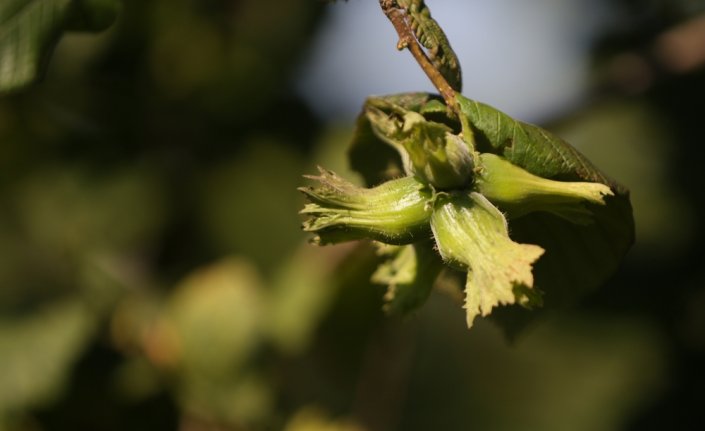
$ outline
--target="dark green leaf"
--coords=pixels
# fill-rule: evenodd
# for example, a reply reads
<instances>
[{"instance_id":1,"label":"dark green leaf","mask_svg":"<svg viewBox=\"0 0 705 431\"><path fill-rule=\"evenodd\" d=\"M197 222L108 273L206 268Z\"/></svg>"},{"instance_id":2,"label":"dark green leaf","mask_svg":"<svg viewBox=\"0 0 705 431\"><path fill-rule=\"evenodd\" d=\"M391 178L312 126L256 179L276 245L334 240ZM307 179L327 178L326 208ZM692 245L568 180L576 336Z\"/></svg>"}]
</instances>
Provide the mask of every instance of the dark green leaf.
<instances>
[{"instance_id":1,"label":"dark green leaf","mask_svg":"<svg viewBox=\"0 0 705 431\"><path fill-rule=\"evenodd\" d=\"M514 164L540 177L564 181L586 181L603 183L610 186L618 194L628 194L626 189L609 178L601 172L584 156L560 138L537 126L517 121L502 112L484 104L459 96L459 101L462 112L469 118L471 124L476 131L477 149L481 152L488 152L500 155Z\"/></svg>"},{"instance_id":2,"label":"dark green leaf","mask_svg":"<svg viewBox=\"0 0 705 431\"><path fill-rule=\"evenodd\" d=\"M120 4L115 0L1 0L0 5L0 94L20 89L31 83L41 74L50 54L63 32L71 30L99 31L110 25L115 18Z\"/></svg>"},{"instance_id":3,"label":"dark green leaf","mask_svg":"<svg viewBox=\"0 0 705 431\"><path fill-rule=\"evenodd\" d=\"M380 245L379 253L388 259L380 265L372 276L372 282L387 285L387 291L385 295L385 311L391 314L406 314L416 309L425 303L430 294L436 279L443 267L440 257L433 249L433 244L429 241L402 246L396 246Z\"/></svg>"},{"instance_id":4,"label":"dark green leaf","mask_svg":"<svg viewBox=\"0 0 705 431\"><path fill-rule=\"evenodd\" d=\"M430 10L423 0L397 0L397 3L406 10L410 25L414 32L417 39L427 51L427 54L434 66L443 76L451 87L458 92L462 92L462 74L459 61L449 42L447 37L438 22L432 18Z\"/></svg>"},{"instance_id":5,"label":"dark green leaf","mask_svg":"<svg viewBox=\"0 0 705 431\"><path fill-rule=\"evenodd\" d=\"M597 287L611 276L634 241L634 223L628 190L597 169L586 157L560 138L537 126L517 121L492 107L461 97L459 99L462 111L469 119L475 130L478 150L498 154L535 175L556 180L597 182L610 186L616 196L605 198L606 206L590 205L596 222L585 225L574 224L550 214L542 212L531 213L512 222L511 234L517 241L536 244L546 248L546 254L535 265L536 287L546 292L545 299L547 304L568 301L575 298L578 291Z\"/></svg>"}]
</instances>

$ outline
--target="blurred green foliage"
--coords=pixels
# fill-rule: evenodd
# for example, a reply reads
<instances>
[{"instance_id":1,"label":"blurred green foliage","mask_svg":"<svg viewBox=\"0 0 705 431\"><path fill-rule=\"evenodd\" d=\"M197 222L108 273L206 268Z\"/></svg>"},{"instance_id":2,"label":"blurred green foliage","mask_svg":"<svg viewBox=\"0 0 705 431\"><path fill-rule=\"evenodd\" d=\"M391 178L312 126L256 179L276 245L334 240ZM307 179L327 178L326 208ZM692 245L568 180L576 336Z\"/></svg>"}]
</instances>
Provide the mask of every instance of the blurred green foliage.
<instances>
[{"instance_id":1,"label":"blurred green foliage","mask_svg":"<svg viewBox=\"0 0 705 431\"><path fill-rule=\"evenodd\" d=\"M316 162L352 179L344 158L352 127L321 124L291 90L292 78L322 15L324 3L305 0L152 0L124 0L117 23L101 35L67 34L57 46L42 82L0 99L0 430L122 429L247 430L532 430L702 429L705 292L703 256L705 196L702 192L702 115L705 110L705 75L702 68L683 74L661 74L638 95L600 88L595 102L551 126L604 169L631 188L637 223L637 243L626 264L610 283L570 309L545 316L511 341L486 320L467 332L453 274L447 276L417 313L404 320L382 314L383 287L369 281L380 259L368 243L318 248L306 244L295 214L303 200L294 192L302 172L312 172ZM646 10L629 1L614 2L642 12L627 30L606 36L596 50L596 59L607 63L623 50L640 50L663 30L698 11L696 2L655 2Z\"/></svg>"},{"instance_id":2,"label":"blurred green foliage","mask_svg":"<svg viewBox=\"0 0 705 431\"><path fill-rule=\"evenodd\" d=\"M116 0L5 0L0 6L0 94L12 92L27 86L40 77L51 52L61 35L66 31L99 31L110 25L116 18L120 5Z\"/></svg>"}]
</instances>

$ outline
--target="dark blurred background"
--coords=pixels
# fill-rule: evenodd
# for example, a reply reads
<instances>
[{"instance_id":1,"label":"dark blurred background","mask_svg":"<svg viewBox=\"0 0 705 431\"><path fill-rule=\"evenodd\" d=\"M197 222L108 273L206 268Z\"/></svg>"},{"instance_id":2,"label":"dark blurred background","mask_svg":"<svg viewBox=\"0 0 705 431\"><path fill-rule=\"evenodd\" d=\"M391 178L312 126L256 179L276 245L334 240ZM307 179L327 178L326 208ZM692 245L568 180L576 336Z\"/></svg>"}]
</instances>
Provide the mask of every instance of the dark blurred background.
<instances>
[{"instance_id":1,"label":"dark blurred background","mask_svg":"<svg viewBox=\"0 0 705 431\"><path fill-rule=\"evenodd\" d=\"M125 0L119 20L101 35L70 33L59 42L42 82L22 92L0 98L0 430L340 430L704 430L705 374L705 192L705 127L705 2L696 0L546 0L534 1L427 0L436 17L446 30L464 68L465 93L527 121L538 122L566 138L604 170L631 189L637 227L637 242L614 279L569 309L537 312L539 319L510 340L494 323L483 320L467 331L462 307L450 296L436 291L420 311L404 319L385 317L381 310L383 287L368 282L377 261L366 243L320 248L307 245L297 213L304 201L294 190L318 163L354 180L344 154L357 111L367 95L432 89L408 54L395 51L395 33L373 0L326 3L314 0Z\"/></svg>"}]
</instances>

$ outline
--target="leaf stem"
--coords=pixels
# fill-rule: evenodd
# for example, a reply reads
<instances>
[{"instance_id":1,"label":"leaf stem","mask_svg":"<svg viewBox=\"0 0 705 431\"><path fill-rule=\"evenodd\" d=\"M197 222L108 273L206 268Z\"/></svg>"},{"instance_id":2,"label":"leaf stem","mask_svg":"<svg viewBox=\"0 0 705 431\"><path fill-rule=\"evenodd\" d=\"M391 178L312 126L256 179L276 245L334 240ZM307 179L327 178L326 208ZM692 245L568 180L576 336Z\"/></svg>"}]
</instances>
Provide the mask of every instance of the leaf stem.
<instances>
[{"instance_id":1,"label":"leaf stem","mask_svg":"<svg viewBox=\"0 0 705 431\"><path fill-rule=\"evenodd\" d=\"M399 36L397 47L400 50L407 48L444 99L448 107L453 107L457 104L455 92L444 77L434 66L418 42L411 28L406 19L406 15L401 9L397 7L395 0L379 0L381 8L394 27Z\"/></svg>"},{"instance_id":2,"label":"leaf stem","mask_svg":"<svg viewBox=\"0 0 705 431\"><path fill-rule=\"evenodd\" d=\"M399 38L397 45L397 49L401 50L405 48L409 50L416 61L438 91L451 111L456 115L461 124L464 139L472 151L474 151L474 146L473 133L467 119L461 112L457 99L456 92L437 68L433 64L419 43L415 35L406 18L406 14L403 9L399 8L395 0L378 0L383 11L394 27L398 34Z\"/></svg>"}]
</instances>

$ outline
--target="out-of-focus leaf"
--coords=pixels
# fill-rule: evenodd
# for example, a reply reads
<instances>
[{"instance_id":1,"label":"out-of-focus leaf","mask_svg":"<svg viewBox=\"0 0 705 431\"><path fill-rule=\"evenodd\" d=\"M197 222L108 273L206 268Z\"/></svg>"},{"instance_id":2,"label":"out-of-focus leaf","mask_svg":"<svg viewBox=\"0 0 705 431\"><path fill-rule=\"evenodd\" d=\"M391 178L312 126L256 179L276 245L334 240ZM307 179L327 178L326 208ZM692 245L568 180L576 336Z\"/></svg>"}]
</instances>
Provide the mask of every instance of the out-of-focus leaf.
<instances>
[{"instance_id":1,"label":"out-of-focus leaf","mask_svg":"<svg viewBox=\"0 0 705 431\"><path fill-rule=\"evenodd\" d=\"M263 268L269 269L295 247L302 236L297 217L282 217L283 214L294 214L300 203L300 196L290 192L300 177L301 157L278 140L260 139L251 139L250 146L235 158L212 168L204 182L200 213L205 236L223 253L234 253L247 255Z\"/></svg>"},{"instance_id":2,"label":"out-of-focus leaf","mask_svg":"<svg viewBox=\"0 0 705 431\"><path fill-rule=\"evenodd\" d=\"M622 316L589 315L573 312L568 316L554 316L541 322L512 343L507 343L503 333L487 322L479 321L469 336L462 326L463 314L445 298L439 296L432 299L419 313L424 329L418 332L415 370L411 379L400 429L411 431L433 429L488 429L500 431L526 429L546 431L573 430L579 431L624 429L634 413L648 407L666 382L668 368L663 350L664 335L648 322L632 317Z\"/></svg>"},{"instance_id":3,"label":"out-of-focus leaf","mask_svg":"<svg viewBox=\"0 0 705 431\"><path fill-rule=\"evenodd\" d=\"M333 420L323 410L313 407L304 407L294 414L285 426L284 431L364 431L365 429L353 422L345 419Z\"/></svg>"},{"instance_id":4,"label":"out-of-focus leaf","mask_svg":"<svg viewBox=\"0 0 705 431\"><path fill-rule=\"evenodd\" d=\"M17 206L24 230L32 241L44 250L62 250L78 256L99 252L116 253L132 251L148 244L149 239L153 238L163 221L164 200L163 191L154 172L137 168L97 174L80 169L61 167L50 167L29 176L17 189Z\"/></svg>"},{"instance_id":5,"label":"out-of-focus leaf","mask_svg":"<svg viewBox=\"0 0 705 431\"><path fill-rule=\"evenodd\" d=\"M331 306L339 288L342 278L337 270L341 263L349 260L349 254L355 252L354 244L345 244L327 248L313 247L307 244L298 249L291 259L278 270L273 281L268 303L268 316L266 320L266 327L269 335L281 350L290 354L300 353L307 347L315 330Z\"/></svg>"},{"instance_id":6,"label":"out-of-focus leaf","mask_svg":"<svg viewBox=\"0 0 705 431\"><path fill-rule=\"evenodd\" d=\"M582 111L576 116L558 124L559 133L582 151L589 155L592 161L608 172L613 172L617 180L629 184L631 201L634 208L637 241L634 248L635 252L647 252L653 256L657 255L673 257L680 251L685 243L692 239L689 233L693 227L692 203L686 199L684 190L678 188L670 176L671 166L676 163L674 159L678 146L675 140L677 136L669 127L668 121L658 109L643 101L606 100Z\"/></svg>"},{"instance_id":7,"label":"out-of-focus leaf","mask_svg":"<svg viewBox=\"0 0 705 431\"><path fill-rule=\"evenodd\" d=\"M684 311L678 326L680 335L685 340L685 344L692 349L701 353L705 353L705 275L700 275L699 285L684 301Z\"/></svg>"},{"instance_id":8,"label":"out-of-focus leaf","mask_svg":"<svg viewBox=\"0 0 705 431\"><path fill-rule=\"evenodd\" d=\"M116 372L114 378L114 386L117 392L122 396L128 399L135 400L142 400L158 392L161 388L161 382L157 371L145 358L140 357L132 359L126 359L120 366Z\"/></svg>"},{"instance_id":9,"label":"out-of-focus leaf","mask_svg":"<svg viewBox=\"0 0 705 431\"><path fill-rule=\"evenodd\" d=\"M179 285L167 304L167 320L175 335L177 356L176 361L186 374L196 377L212 378L214 382L232 370L236 370L244 364L257 343L260 335L260 321L262 310L262 286L255 268L243 259L227 258L217 263L198 270L189 276Z\"/></svg>"},{"instance_id":10,"label":"out-of-focus leaf","mask_svg":"<svg viewBox=\"0 0 705 431\"><path fill-rule=\"evenodd\" d=\"M367 286L372 268L378 260L367 243L347 243L323 248L307 245L301 246L291 259L279 269L275 275L272 288L269 292L268 312L266 320L266 327L269 336L281 351L289 355L301 354L310 344L321 324L345 293L362 290L362 286ZM356 305L348 303L345 310L354 310Z\"/></svg>"},{"instance_id":11,"label":"out-of-focus leaf","mask_svg":"<svg viewBox=\"0 0 705 431\"><path fill-rule=\"evenodd\" d=\"M333 124L326 127L317 140L315 151L309 158L312 164L305 169L306 172L312 172L316 169L316 165L320 166L324 166L328 169L347 179L357 186L362 185L360 175L350 167L350 159L346 151L341 151L341 143L347 142L351 141L354 130L354 124Z\"/></svg>"},{"instance_id":12,"label":"out-of-focus leaf","mask_svg":"<svg viewBox=\"0 0 705 431\"><path fill-rule=\"evenodd\" d=\"M44 168L40 167L8 186L10 192L2 196L3 213L0 217L0 285L0 309L10 309L43 302L45 298L69 292L73 294L78 292L98 314L109 311L116 299L128 289L141 288L148 284L148 253L154 245L164 221L164 193L155 170L137 168L109 170L99 173L91 173L87 170L53 164Z\"/></svg>"},{"instance_id":13,"label":"out-of-focus leaf","mask_svg":"<svg viewBox=\"0 0 705 431\"><path fill-rule=\"evenodd\" d=\"M120 5L116 0L4 0L0 5L0 94L19 89L31 83L41 74L51 51L63 32L69 30L82 30L99 31L110 25L116 16Z\"/></svg>"},{"instance_id":14,"label":"out-of-focus leaf","mask_svg":"<svg viewBox=\"0 0 705 431\"><path fill-rule=\"evenodd\" d=\"M247 261L236 258L226 258L210 266L197 270L182 282L167 302L165 312L153 342L155 348L161 348L163 352L159 356L163 366L175 372L177 383L177 396L184 409L200 417L231 424L247 423L265 418L271 404L271 387L265 378L247 368L252 356L262 341L263 329L263 290L257 271Z\"/></svg>"},{"instance_id":15,"label":"out-of-focus leaf","mask_svg":"<svg viewBox=\"0 0 705 431\"><path fill-rule=\"evenodd\" d=\"M67 302L50 306L31 315L20 318L3 317L0 321L0 366L2 370L2 377L0 387L0 420L3 415L29 407L35 407L50 401L60 393L70 376L71 367L91 336L93 320L82 305L76 302Z\"/></svg>"},{"instance_id":16,"label":"out-of-focus leaf","mask_svg":"<svg viewBox=\"0 0 705 431\"><path fill-rule=\"evenodd\" d=\"M421 242L404 246L391 246L380 244L379 253L387 259L376 270L371 279L373 283L383 284L387 286L387 291L384 297L385 301L385 311L392 314L406 314L416 309L425 303L432 290L435 281L444 266L439 256L434 250L432 242Z\"/></svg>"},{"instance_id":17,"label":"out-of-focus leaf","mask_svg":"<svg viewBox=\"0 0 705 431\"><path fill-rule=\"evenodd\" d=\"M95 32L104 30L112 24L116 19L121 9L121 4L120 0L73 0L72 10L67 23L67 29L71 31L73 30L80 31L91 31Z\"/></svg>"},{"instance_id":18,"label":"out-of-focus leaf","mask_svg":"<svg viewBox=\"0 0 705 431\"><path fill-rule=\"evenodd\" d=\"M148 30L153 35L153 43L149 46L150 66L157 87L167 99L188 100L191 105L196 105L231 124L240 124L250 127L252 119L258 117L282 95L284 80L280 80L294 64L309 35L315 12L323 6L320 2L305 0L273 0L267 3L257 0L238 1L236 9L230 10L225 2L218 7L204 7L202 2L163 0L152 1L155 19Z\"/></svg>"}]
</instances>

